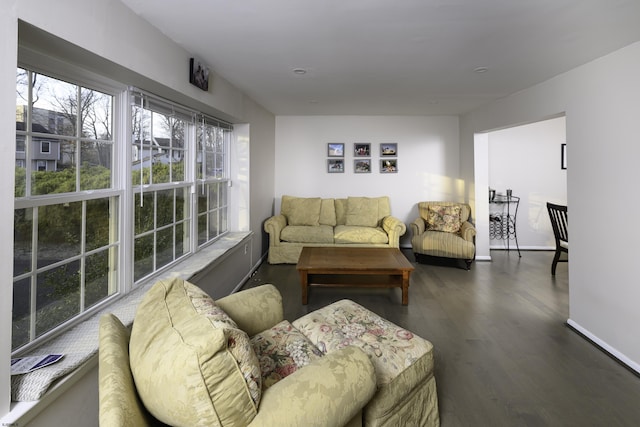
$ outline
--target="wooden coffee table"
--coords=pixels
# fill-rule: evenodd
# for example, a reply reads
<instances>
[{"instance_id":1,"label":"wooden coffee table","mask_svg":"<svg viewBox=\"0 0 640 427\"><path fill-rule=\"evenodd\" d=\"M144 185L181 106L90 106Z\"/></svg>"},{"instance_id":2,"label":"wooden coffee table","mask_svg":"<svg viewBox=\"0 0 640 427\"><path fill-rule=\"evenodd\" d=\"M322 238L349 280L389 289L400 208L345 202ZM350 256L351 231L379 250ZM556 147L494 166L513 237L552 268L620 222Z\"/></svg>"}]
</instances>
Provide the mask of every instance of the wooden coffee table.
<instances>
[{"instance_id":1,"label":"wooden coffee table","mask_svg":"<svg viewBox=\"0 0 640 427\"><path fill-rule=\"evenodd\" d=\"M300 256L296 267L300 274L302 290L302 304L308 304L308 290L309 286L322 287L351 287L402 288L402 305L408 305L408 290L410 283L410 274L415 269L398 248L370 248L358 247L354 248L328 247L304 247Z\"/></svg>"}]
</instances>

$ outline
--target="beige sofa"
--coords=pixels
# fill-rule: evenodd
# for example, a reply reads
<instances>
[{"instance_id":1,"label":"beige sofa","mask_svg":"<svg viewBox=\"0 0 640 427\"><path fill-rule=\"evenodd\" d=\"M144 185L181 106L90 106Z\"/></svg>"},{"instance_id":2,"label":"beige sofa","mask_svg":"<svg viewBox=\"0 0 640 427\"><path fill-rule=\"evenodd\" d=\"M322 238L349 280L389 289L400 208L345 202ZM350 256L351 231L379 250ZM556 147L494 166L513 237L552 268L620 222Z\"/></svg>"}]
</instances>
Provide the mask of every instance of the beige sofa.
<instances>
[{"instance_id":1,"label":"beige sofa","mask_svg":"<svg viewBox=\"0 0 640 427\"><path fill-rule=\"evenodd\" d=\"M157 282L147 293L138 307L131 332L112 314L103 315L100 326L99 376L100 422L101 427L169 425L180 426L401 426L439 426L439 419L435 379L433 373L433 346L427 341L391 323L349 300L343 300L311 313L291 323L284 320L281 295L273 285L264 285L239 292L215 302L196 286L179 279Z\"/></svg>"},{"instance_id":2,"label":"beige sofa","mask_svg":"<svg viewBox=\"0 0 640 427\"><path fill-rule=\"evenodd\" d=\"M371 247L399 247L399 239L406 231L406 224L391 215L389 198L385 196L372 198L366 197L328 198L306 198L282 195L280 213L267 219L264 224L264 229L269 235L268 263L273 264L287 263L295 265L304 246L341 246L345 245Z\"/></svg>"}]
</instances>

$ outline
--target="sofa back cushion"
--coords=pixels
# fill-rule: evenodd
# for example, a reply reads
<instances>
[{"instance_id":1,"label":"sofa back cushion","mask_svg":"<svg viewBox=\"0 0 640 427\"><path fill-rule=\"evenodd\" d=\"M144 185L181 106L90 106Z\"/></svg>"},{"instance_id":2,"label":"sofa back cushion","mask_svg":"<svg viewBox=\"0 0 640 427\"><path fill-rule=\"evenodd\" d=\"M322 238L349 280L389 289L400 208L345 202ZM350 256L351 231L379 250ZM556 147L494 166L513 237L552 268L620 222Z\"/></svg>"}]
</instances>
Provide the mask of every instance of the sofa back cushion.
<instances>
[{"instance_id":1,"label":"sofa back cushion","mask_svg":"<svg viewBox=\"0 0 640 427\"><path fill-rule=\"evenodd\" d=\"M287 219L287 224L290 225L313 226L319 225L321 206L321 198L306 198L283 195L281 203L281 212Z\"/></svg>"},{"instance_id":2,"label":"sofa back cushion","mask_svg":"<svg viewBox=\"0 0 640 427\"><path fill-rule=\"evenodd\" d=\"M382 221L385 217L390 215L390 204L387 196L373 198L365 197L348 197L346 205L345 221L344 225L355 226L376 227L380 226Z\"/></svg>"},{"instance_id":3,"label":"sofa back cushion","mask_svg":"<svg viewBox=\"0 0 640 427\"><path fill-rule=\"evenodd\" d=\"M136 311L129 348L131 368L139 395L145 406L154 417L169 425L207 426L214 425L246 425L255 417L261 394L260 366L247 335L197 286L177 278L166 281L159 281L146 293Z\"/></svg>"},{"instance_id":4,"label":"sofa back cushion","mask_svg":"<svg viewBox=\"0 0 640 427\"><path fill-rule=\"evenodd\" d=\"M319 221L320 225L327 225L332 227L336 225L336 215L335 200L331 198L326 199L321 199L321 204Z\"/></svg>"}]
</instances>

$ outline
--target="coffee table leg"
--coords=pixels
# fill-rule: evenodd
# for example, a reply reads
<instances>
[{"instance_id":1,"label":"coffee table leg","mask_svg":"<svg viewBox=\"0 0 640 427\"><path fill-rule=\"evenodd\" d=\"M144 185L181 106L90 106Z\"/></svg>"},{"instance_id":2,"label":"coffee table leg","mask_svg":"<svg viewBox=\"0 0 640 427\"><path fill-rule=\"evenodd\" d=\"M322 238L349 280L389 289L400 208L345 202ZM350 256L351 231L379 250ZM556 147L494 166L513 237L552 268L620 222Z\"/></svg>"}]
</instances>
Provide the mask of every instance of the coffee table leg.
<instances>
[{"instance_id":1,"label":"coffee table leg","mask_svg":"<svg viewBox=\"0 0 640 427\"><path fill-rule=\"evenodd\" d=\"M410 272L403 272L402 289L402 305L408 305L408 290L410 282Z\"/></svg>"},{"instance_id":2,"label":"coffee table leg","mask_svg":"<svg viewBox=\"0 0 640 427\"><path fill-rule=\"evenodd\" d=\"M306 271L300 271L301 286L302 294L302 303L303 305L307 305L308 301L308 275Z\"/></svg>"}]
</instances>

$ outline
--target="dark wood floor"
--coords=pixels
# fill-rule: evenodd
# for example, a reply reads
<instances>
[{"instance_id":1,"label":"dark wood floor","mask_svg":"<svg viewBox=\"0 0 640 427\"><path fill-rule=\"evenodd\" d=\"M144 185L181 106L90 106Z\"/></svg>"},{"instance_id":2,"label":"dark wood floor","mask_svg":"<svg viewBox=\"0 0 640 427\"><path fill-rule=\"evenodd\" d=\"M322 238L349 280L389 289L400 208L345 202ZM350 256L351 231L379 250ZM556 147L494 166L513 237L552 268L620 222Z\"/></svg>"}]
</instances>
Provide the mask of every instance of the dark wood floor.
<instances>
[{"instance_id":1,"label":"dark wood floor","mask_svg":"<svg viewBox=\"0 0 640 427\"><path fill-rule=\"evenodd\" d=\"M294 265L269 265L265 261L244 287L250 287L272 282L283 294L286 319L293 320L306 313L342 298L349 298L397 324L431 341L435 349L435 367L442 427L467 426L640 426L640 378L618 363L565 325L569 313L567 263L559 263L555 279L550 274L552 252L525 251L520 259L515 252L492 251L493 262L475 262L470 271L449 267L416 264L411 252L403 251L416 268L412 275L408 306L400 305L400 290L318 288L310 290L308 306L302 306L298 274Z\"/></svg>"}]
</instances>

